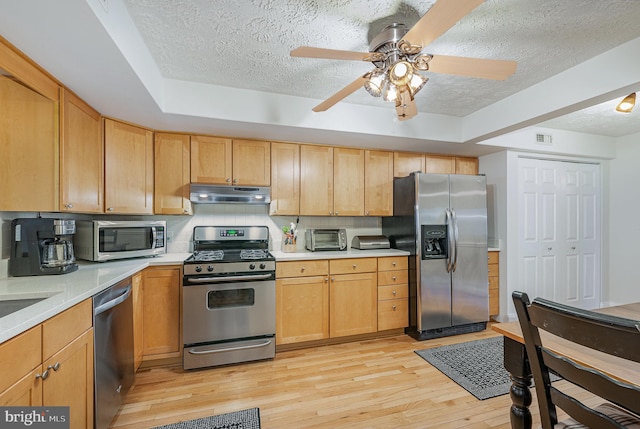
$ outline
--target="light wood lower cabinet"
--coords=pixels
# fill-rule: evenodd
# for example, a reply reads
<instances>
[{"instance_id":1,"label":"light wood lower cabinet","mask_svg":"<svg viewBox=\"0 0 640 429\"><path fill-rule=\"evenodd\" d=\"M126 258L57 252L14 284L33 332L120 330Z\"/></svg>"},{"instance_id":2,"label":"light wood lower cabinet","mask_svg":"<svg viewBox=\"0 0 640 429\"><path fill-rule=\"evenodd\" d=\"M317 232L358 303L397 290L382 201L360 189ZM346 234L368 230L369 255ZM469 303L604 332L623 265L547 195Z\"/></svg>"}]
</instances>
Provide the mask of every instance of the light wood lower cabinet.
<instances>
[{"instance_id":1,"label":"light wood lower cabinet","mask_svg":"<svg viewBox=\"0 0 640 429\"><path fill-rule=\"evenodd\" d=\"M134 367L136 372L142 362L143 358L143 345L144 341L143 328L143 315L144 311L142 293L143 276L140 271L132 276L132 296L133 318L133 331L134 337L133 341L134 347Z\"/></svg>"},{"instance_id":2,"label":"light wood lower cabinet","mask_svg":"<svg viewBox=\"0 0 640 429\"><path fill-rule=\"evenodd\" d=\"M489 315L494 316L498 315L500 311L499 300L499 251L490 251L488 254L488 271L489 293Z\"/></svg>"},{"instance_id":3,"label":"light wood lower cabinet","mask_svg":"<svg viewBox=\"0 0 640 429\"><path fill-rule=\"evenodd\" d=\"M365 272L367 273L330 275L330 334L332 338L373 332L377 332L377 281L375 272Z\"/></svg>"},{"instance_id":4,"label":"light wood lower cabinet","mask_svg":"<svg viewBox=\"0 0 640 429\"><path fill-rule=\"evenodd\" d=\"M94 367L92 315L93 311L92 300L88 299L33 328L0 345L0 406L70 406L70 429L84 429L93 426L93 392L94 382L93 373Z\"/></svg>"},{"instance_id":5,"label":"light wood lower cabinet","mask_svg":"<svg viewBox=\"0 0 640 429\"><path fill-rule=\"evenodd\" d=\"M150 360L180 357L181 350L181 306L180 295L181 267L151 267L143 270L142 287L142 348L143 360Z\"/></svg>"},{"instance_id":6,"label":"light wood lower cabinet","mask_svg":"<svg viewBox=\"0 0 640 429\"><path fill-rule=\"evenodd\" d=\"M408 261L407 257L386 257L384 258L378 258L378 330L396 329L407 327L409 322L408 309Z\"/></svg>"},{"instance_id":7,"label":"light wood lower cabinet","mask_svg":"<svg viewBox=\"0 0 640 429\"><path fill-rule=\"evenodd\" d=\"M329 303L328 260L318 261L282 262L276 263L276 344L285 344L329 338Z\"/></svg>"}]
</instances>

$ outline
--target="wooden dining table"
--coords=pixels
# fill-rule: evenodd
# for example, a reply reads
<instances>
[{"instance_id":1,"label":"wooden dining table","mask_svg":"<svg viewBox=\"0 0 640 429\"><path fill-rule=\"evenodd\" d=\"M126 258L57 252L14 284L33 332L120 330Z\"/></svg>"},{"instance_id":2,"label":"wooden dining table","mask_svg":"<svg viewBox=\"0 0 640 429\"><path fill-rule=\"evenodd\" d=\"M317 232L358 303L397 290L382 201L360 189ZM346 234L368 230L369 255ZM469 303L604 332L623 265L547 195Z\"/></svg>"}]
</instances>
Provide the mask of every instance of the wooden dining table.
<instances>
[{"instance_id":1,"label":"wooden dining table","mask_svg":"<svg viewBox=\"0 0 640 429\"><path fill-rule=\"evenodd\" d=\"M510 395L512 402L510 413L511 426L515 429L530 429L532 425L532 417L529 408L532 401L531 388L532 376L519 322L512 322L492 324L491 328L504 336L504 366L511 376L512 384L510 391ZM604 354L541 331L541 337L545 345L555 352L566 356L585 366L595 368L606 373L612 377L626 382L640 386L640 363L632 362L616 357ZM592 311L640 321L640 302L603 308Z\"/></svg>"}]
</instances>

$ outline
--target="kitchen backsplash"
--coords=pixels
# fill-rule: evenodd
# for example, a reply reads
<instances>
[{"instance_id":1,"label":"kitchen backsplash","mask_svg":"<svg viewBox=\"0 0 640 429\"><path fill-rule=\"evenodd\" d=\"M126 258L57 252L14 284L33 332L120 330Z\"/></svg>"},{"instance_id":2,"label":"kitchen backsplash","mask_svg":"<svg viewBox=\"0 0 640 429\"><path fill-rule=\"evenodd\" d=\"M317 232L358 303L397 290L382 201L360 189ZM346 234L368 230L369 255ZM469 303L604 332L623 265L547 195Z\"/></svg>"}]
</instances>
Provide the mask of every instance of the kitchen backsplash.
<instances>
[{"instance_id":1,"label":"kitchen backsplash","mask_svg":"<svg viewBox=\"0 0 640 429\"><path fill-rule=\"evenodd\" d=\"M194 206L194 216L140 216L92 215L57 213L42 213L41 216L48 218L112 220L138 220L143 219L166 220L168 235L168 253L192 253L192 233L195 226L207 225L228 226L267 225L270 231L270 246L272 250L280 250L283 235L282 228L296 222L297 216L268 216L268 205L218 204L199 204ZM346 228L349 247L353 236L358 235L378 235L382 233L381 217L327 217L301 216L298 225L298 250L304 250L304 234L307 228ZM39 213L5 212L0 212L0 241L1 245L0 278L5 278L8 274L8 261L10 252L11 236L11 221L16 218L27 218L36 217Z\"/></svg>"}]
</instances>

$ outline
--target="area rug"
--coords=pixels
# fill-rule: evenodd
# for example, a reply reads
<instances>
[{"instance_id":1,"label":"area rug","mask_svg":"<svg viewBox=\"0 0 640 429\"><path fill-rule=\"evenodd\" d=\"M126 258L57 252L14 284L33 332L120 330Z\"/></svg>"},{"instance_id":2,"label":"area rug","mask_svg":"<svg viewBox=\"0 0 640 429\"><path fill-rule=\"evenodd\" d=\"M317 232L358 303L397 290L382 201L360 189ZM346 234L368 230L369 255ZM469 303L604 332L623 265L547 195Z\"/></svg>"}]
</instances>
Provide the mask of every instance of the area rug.
<instances>
[{"instance_id":1,"label":"area rug","mask_svg":"<svg viewBox=\"0 0 640 429\"><path fill-rule=\"evenodd\" d=\"M509 374L503 366L503 336L490 338L434 348L415 351L418 355L424 359L477 398L482 400L509 393L511 383Z\"/></svg>"},{"instance_id":2,"label":"area rug","mask_svg":"<svg viewBox=\"0 0 640 429\"><path fill-rule=\"evenodd\" d=\"M260 429L260 421L259 408L254 408L212 416L160 426L153 429Z\"/></svg>"}]
</instances>

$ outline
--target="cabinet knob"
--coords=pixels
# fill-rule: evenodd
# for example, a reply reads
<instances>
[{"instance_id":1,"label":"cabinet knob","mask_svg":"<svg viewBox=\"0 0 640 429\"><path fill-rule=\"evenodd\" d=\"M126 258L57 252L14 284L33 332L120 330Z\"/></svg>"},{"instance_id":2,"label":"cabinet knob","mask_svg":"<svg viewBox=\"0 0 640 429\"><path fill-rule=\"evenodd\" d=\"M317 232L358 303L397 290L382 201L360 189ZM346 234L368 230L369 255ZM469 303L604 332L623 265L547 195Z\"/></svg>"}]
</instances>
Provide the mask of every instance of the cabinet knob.
<instances>
[{"instance_id":1,"label":"cabinet knob","mask_svg":"<svg viewBox=\"0 0 640 429\"><path fill-rule=\"evenodd\" d=\"M239 183L238 182L238 180L237 179L233 179L232 183L233 182L235 184Z\"/></svg>"},{"instance_id":2,"label":"cabinet knob","mask_svg":"<svg viewBox=\"0 0 640 429\"><path fill-rule=\"evenodd\" d=\"M49 370L47 369L41 374L36 374L35 378L38 379L46 380L48 378L49 374Z\"/></svg>"},{"instance_id":3,"label":"cabinet knob","mask_svg":"<svg viewBox=\"0 0 640 429\"><path fill-rule=\"evenodd\" d=\"M392 307L393 311L396 311L396 307L397 309L396 305L393 305Z\"/></svg>"},{"instance_id":4,"label":"cabinet knob","mask_svg":"<svg viewBox=\"0 0 640 429\"><path fill-rule=\"evenodd\" d=\"M369 211L366 211L365 214L366 215L368 216L369 215Z\"/></svg>"},{"instance_id":5,"label":"cabinet knob","mask_svg":"<svg viewBox=\"0 0 640 429\"><path fill-rule=\"evenodd\" d=\"M331 277L331 280L332 282L335 281L335 277Z\"/></svg>"},{"instance_id":6,"label":"cabinet knob","mask_svg":"<svg viewBox=\"0 0 640 429\"><path fill-rule=\"evenodd\" d=\"M329 211L329 215L333 215L333 212L331 211Z\"/></svg>"},{"instance_id":7,"label":"cabinet knob","mask_svg":"<svg viewBox=\"0 0 640 429\"><path fill-rule=\"evenodd\" d=\"M339 213L337 210L335 213L336 216L340 214Z\"/></svg>"},{"instance_id":8,"label":"cabinet knob","mask_svg":"<svg viewBox=\"0 0 640 429\"><path fill-rule=\"evenodd\" d=\"M65 205L65 208L70 209L74 208L73 207L73 204L69 203Z\"/></svg>"},{"instance_id":9,"label":"cabinet knob","mask_svg":"<svg viewBox=\"0 0 640 429\"><path fill-rule=\"evenodd\" d=\"M183 214L189 214L189 210L185 209L183 210Z\"/></svg>"},{"instance_id":10,"label":"cabinet knob","mask_svg":"<svg viewBox=\"0 0 640 429\"><path fill-rule=\"evenodd\" d=\"M391 265L395 267L397 264L394 260L392 263L393 264Z\"/></svg>"},{"instance_id":11,"label":"cabinet knob","mask_svg":"<svg viewBox=\"0 0 640 429\"><path fill-rule=\"evenodd\" d=\"M111 212L115 210L114 209L113 207L109 207L108 206L107 211Z\"/></svg>"},{"instance_id":12,"label":"cabinet knob","mask_svg":"<svg viewBox=\"0 0 640 429\"><path fill-rule=\"evenodd\" d=\"M392 280L395 281L397 280L397 277L396 276L392 276Z\"/></svg>"},{"instance_id":13,"label":"cabinet knob","mask_svg":"<svg viewBox=\"0 0 640 429\"><path fill-rule=\"evenodd\" d=\"M395 297L397 293L396 290L393 290L392 293Z\"/></svg>"},{"instance_id":14,"label":"cabinet knob","mask_svg":"<svg viewBox=\"0 0 640 429\"><path fill-rule=\"evenodd\" d=\"M227 183L231 183L231 179L230 178L226 178L225 182Z\"/></svg>"},{"instance_id":15,"label":"cabinet knob","mask_svg":"<svg viewBox=\"0 0 640 429\"><path fill-rule=\"evenodd\" d=\"M300 271L303 272L307 269L305 267L301 267Z\"/></svg>"},{"instance_id":16,"label":"cabinet knob","mask_svg":"<svg viewBox=\"0 0 640 429\"><path fill-rule=\"evenodd\" d=\"M354 264L352 265L353 269L356 269L358 267L356 266L358 265Z\"/></svg>"}]
</instances>

